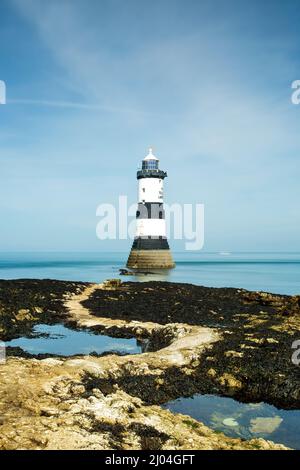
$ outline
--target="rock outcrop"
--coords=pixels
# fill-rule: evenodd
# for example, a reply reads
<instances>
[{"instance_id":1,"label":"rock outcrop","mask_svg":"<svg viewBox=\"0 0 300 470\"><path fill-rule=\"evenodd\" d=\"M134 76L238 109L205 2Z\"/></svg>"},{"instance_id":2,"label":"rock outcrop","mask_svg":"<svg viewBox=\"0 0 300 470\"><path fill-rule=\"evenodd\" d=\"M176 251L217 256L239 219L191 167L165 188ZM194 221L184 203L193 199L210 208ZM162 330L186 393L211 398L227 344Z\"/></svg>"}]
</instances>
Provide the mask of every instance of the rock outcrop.
<instances>
[{"instance_id":1,"label":"rock outcrop","mask_svg":"<svg viewBox=\"0 0 300 470\"><path fill-rule=\"evenodd\" d=\"M5 340L30 334L33 325L40 323L63 323L77 329L91 329L96 333L127 337L136 336L145 346L143 354L124 356L115 355L41 358L24 353L7 348L7 363L0 366L0 449L274 449L280 449L285 447L262 439L242 440L227 437L186 416L174 414L158 406L172 399L197 393L214 393L230 396L246 401L263 401L287 408L300 408L300 385L299 368L291 362L292 343L300 337L299 297L282 296L236 289L213 289L182 284L154 283L107 283L103 285L49 281L29 281L0 281L0 339ZM252 424L254 429L279 424L255 420Z\"/></svg>"}]
</instances>

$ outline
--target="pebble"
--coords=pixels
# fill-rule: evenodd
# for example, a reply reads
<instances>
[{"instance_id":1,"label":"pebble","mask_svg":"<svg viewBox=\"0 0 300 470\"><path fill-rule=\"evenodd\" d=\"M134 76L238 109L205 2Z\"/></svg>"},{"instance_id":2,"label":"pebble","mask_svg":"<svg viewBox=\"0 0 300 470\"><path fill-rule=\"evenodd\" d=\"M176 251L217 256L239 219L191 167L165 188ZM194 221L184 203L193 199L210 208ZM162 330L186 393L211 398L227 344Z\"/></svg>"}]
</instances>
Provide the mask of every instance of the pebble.
<instances>
[{"instance_id":1,"label":"pebble","mask_svg":"<svg viewBox=\"0 0 300 470\"><path fill-rule=\"evenodd\" d=\"M239 425L239 424L235 419L231 418L227 418L223 420L223 424L226 426L234 427Z\"/></svg>"}]
</instances>

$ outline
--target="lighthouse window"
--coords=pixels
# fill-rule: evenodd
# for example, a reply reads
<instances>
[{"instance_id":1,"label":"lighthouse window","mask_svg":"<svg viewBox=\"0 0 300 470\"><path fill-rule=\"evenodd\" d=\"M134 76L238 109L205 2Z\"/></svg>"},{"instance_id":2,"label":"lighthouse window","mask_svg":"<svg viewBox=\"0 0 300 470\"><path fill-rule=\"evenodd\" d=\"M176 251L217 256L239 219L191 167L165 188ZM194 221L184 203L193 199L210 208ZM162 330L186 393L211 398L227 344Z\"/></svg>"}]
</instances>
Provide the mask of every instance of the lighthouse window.
<instances>
[{"instance_id":1,"label":"lighthouse window","mask_svg":"<svg viewBox=\"0 0 300 470\"><path fill-rule=\"evenodd\" d=\"M145 188L142 188L143 192L145 192Z\"/></svg>"},{"instance_id":2,"label":"lighthouse window","mask_svg":"<svg viewBox=\"0 0 300 470\"><path fill-rule=\"evenodd\" d=\"M142 165L142 169L149 170L159 169L158 168L158 161L156 160L145 160L147 161L143 161Z\"/></svg>"},{"instance_id":3,"label":"lighthouse window","mask_svg":"<svg viewBox=\"0 0 300 470\"><path fill-rule=\"evenodd\" d=\"M162 211L160 211L159 214L159 219L162 219Z\"/></svg>"}]
</instances>

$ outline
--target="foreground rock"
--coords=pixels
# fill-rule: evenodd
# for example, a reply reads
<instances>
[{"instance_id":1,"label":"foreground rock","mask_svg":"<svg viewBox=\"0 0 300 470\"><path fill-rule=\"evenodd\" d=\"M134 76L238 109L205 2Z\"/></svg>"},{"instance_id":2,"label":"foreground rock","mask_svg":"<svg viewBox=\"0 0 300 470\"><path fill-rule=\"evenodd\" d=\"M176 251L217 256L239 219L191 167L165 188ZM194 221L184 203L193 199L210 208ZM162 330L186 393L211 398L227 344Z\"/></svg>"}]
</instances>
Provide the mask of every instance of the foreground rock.
<instances>
[{"instance_id":1,"label":"foreground rock","mask_svg":"<svg viewBox=\"0 0 300 470\"><path fill-rule=\"evenodd\" d=\"M300 408L300 383L299 368L291 362L292 341L299 339L299 297L279 296L234 289L214 289L182 284L158 283L108 283L104 285L42 281L11 281L6 285L0 284L0 324L3 340L29 333L34 324L61 322L78 329L89 328L96 332L128 337L133 335L147 342L147 353L133 356L78 357L41 360L9 357L6 365L1 366L0 405L1 429L0 448L23 448L172 449L230 449L282 448L261 439L244 441L228 438L185 416L175 415L156 406L183 395L187 396L197 393L217 393L248 401L263 401L288 408ZM31 318L24 317L19 310L30 310ZM254 422L255 429L267 424L260 422ZM15 351L8 350L8 355L14 356Z\"/></svg>"},{"instance_id":2,"label":"foreground rock","mask_svg":"<svg viewBox=\"0 0 300 470\"><path fill-rule=\"evenodd\" d=\"M46 359L42 360L17 358L10 358L6 364L0 368L0 393L1 397L0 410L1 422L0 449L4 450L22 449L147 449L155 450L162 449L203 449L207 450L224 449L285 449L285 447L262 439L254 439L247 441L229 438L184 415L175 415L157 406L146 406L139 398L131 396L114 385L110 393L97 387L91 389L91 383L86 380L86 373L105 374L105 370L115 366L115 356L108 356L104 358L85 358L64 360Z\"/></svg>"}]
</instances>

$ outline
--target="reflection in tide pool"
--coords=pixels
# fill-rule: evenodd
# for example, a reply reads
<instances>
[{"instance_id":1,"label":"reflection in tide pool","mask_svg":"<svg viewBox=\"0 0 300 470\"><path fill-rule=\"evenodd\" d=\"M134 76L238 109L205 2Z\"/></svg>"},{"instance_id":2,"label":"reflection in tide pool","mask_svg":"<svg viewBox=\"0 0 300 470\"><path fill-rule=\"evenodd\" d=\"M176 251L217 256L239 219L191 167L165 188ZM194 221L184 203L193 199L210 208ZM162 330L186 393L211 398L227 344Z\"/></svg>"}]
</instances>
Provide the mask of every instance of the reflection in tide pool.
<instances>
[{"instance_id":1,"label":"reflection in tide pool","mask_svg":"<svg viewBox=\"0 0 300 470\"><path fill-rule=\"evenodd\" d=\"M87 330L79 331L67 328L60 324L52 325L41 324L35 326L30 337L22 337L6 343L6 346L19 347L23 350L31 354L49 354L65 356L69 356L79 354L89 354L93 352L100 354L111 351L123 354L136 354L142 352L142 346L138 344L136 339L113 338L113 337L97 334Z\"/></svg>"},{"instance_id":2,"label":"reflection in tide pool","mask_svg":"<svg viewBox=\"0 0 300 470\"><path fill-rule=\"evenodd\" d=\"M175 412L188 415L197 420L202 422L213 429L219 431L230 437L237 437L246 439L257 438L262 438L283 444L288 447L295 449L300 449L300 410L280 410L270 405L264 403L250 404L246 404L238 402L230 398L211 395L195 395L194 397L188 398L182 398L168 403L163 407Z\"/></svg>"}]
</instances>

